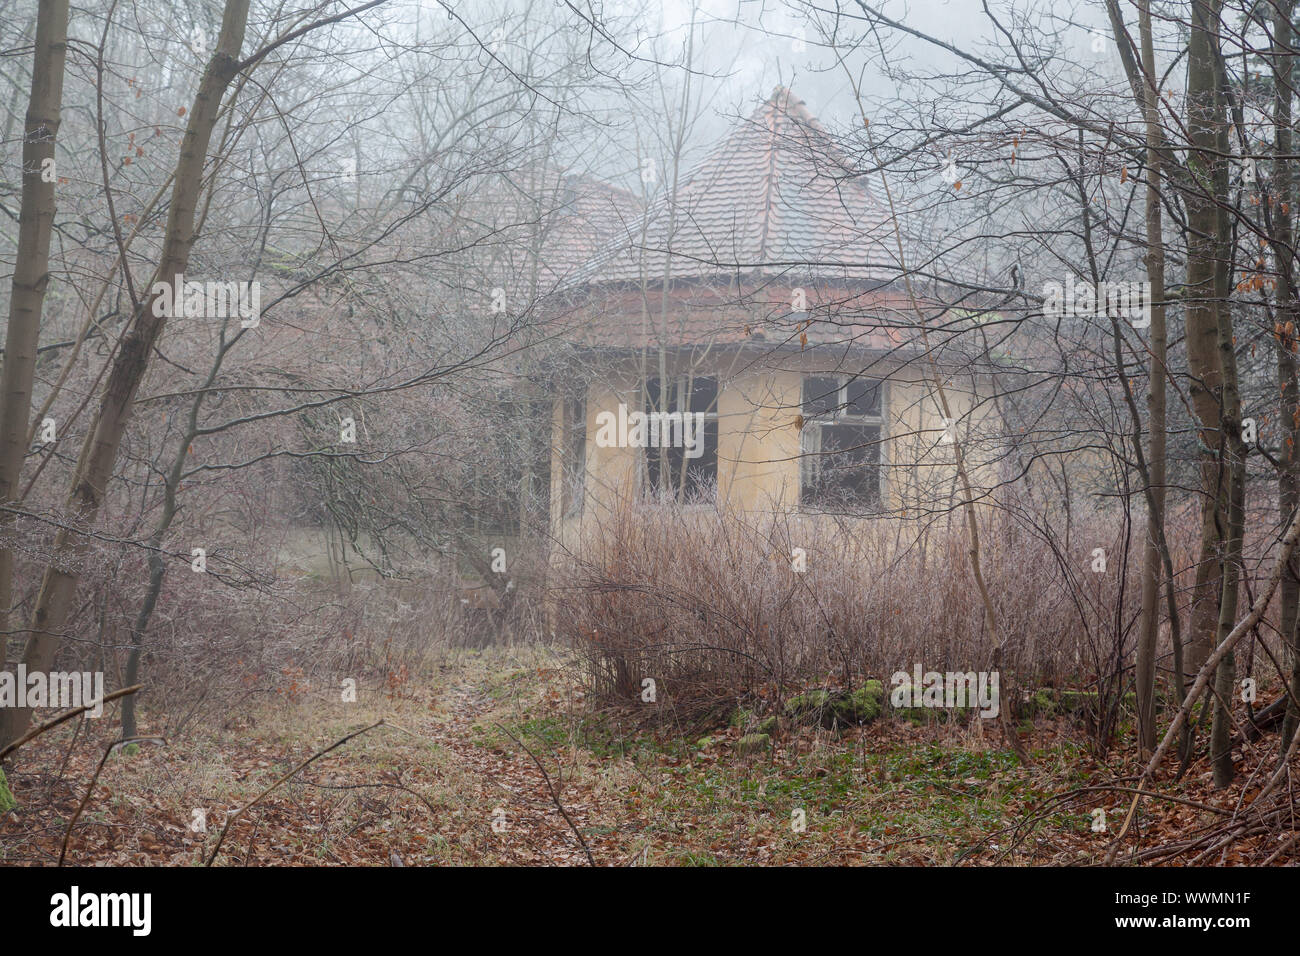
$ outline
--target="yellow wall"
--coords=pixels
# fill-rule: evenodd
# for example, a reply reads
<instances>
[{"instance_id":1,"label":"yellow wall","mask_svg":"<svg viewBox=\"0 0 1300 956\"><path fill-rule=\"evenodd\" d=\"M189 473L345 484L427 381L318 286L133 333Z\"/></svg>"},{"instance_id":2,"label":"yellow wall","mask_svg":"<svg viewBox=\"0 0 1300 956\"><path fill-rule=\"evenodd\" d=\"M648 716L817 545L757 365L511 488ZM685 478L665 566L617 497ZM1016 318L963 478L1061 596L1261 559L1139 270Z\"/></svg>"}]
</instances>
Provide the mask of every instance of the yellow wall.
<instances>
[{"instance_id":1,"label":"yellow wall","mask_svg":"<svg viewBox=\"0 0 1300 956\"><path fill-rule=\"evenodd\" d=\"M800 435L796 422L801 398L801 378L795 373L758 371L744 372L729 381L721 381L718 402L719 426L718 475L720 499L728 509L757 510L782 509L792 511L798 508Z\"/></svg>"},{"instance_id":2,"label":"yellow wall","mask_svg":"<svg viewBox=\"0 0 1300 956\"><path fill-rule=\"evenodd\" d=\"M719 384L718 484L720 509L729 512L799 512L801 383L805 374L852 374L853 370L829 368L812 360L788 359L782 369L766 367L732 354L694 365L693 374L717 376ZM917 510L943 510L959 500L954 444L939 442L944 429L937 399L923 368L876 366L871 374L886 381L883 411L885 443L882 449L882 511L904 516ZM563 453L562 402L558 401L553 424L552 513L554 531L561 542L575 543L585 524L598 527L620 504L636 501L643 448L599 448L595 442L597 414L625 403L631 410L641 407L637 368L630 363L607 372L586 388L586 465L584 506L580 516L566 517L561 510ZM990 486L999 428L987 402L968 417L972 403L971 386L958 381L944 384L976 492Z\"/></svg>"}]
</instances>

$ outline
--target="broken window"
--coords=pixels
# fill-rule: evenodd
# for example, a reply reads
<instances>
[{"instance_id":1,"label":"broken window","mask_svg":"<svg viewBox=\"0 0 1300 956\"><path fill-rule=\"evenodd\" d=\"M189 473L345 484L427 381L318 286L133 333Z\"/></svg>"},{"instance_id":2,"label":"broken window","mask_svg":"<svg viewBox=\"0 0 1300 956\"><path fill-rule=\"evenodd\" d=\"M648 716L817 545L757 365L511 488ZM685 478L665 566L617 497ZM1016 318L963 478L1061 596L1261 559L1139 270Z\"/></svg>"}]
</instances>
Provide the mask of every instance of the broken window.
<instances>
[{"instance_id":1,"label":"broken window","mask_svg":"<svg viewBox=\"0 0 1300 956\"><path fill-rule=\"evenodd\" d=\"M801 501L803 505L825 510L878 505L880 501L883 384L876 380L860 377L832 376L807 376L803 381L802 408L804 423L802 434Z\"/></svg>"},{"instance_id":2,"label":"broken window","mask_svg":"<svg viewBox=\"0 0 1300 956\"><path fill-rule=\"evenodd\" d=\"M716 379L688 375L668 380L666 388L658 378L647 381L647 415L658 413L697 413L703 415L703 428L696 433L692 427L669 426L666 422L649 433L646 450L648 486L654 496L674 500L697 500L712 493L717 479L718 419L717 411L718 384Z\"/></svg>"}]
</instances>

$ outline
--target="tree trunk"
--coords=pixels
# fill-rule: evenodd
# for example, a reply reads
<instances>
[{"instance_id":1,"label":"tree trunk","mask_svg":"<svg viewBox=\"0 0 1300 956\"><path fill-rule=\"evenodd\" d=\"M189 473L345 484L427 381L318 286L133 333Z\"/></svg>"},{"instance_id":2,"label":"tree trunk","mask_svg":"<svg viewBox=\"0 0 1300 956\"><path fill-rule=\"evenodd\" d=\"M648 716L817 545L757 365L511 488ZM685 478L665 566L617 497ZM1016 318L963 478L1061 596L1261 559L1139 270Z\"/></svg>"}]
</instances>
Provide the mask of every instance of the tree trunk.
<instances>
[{"instance_id":1,"label":"tree trunk","mask_svg":"<svg viewBox=\"0 0 1300 956\"><path fill-rule=\"evenodd\" d=\"M1240 404L1236 397L1235 376L1235 360L1232 372L1225 374L1225 428L1236 430L1228 435L1229 459L1229 491L1228 534L1223 566L1223 584L1217 642L1222 643L1232 631L1236 618L1241 565L1246 470L1245 465L1246 449L1240 435ZM1221 788L1228 786L1234 777L1231 756L1231 714L1235 688L1235 655L1230 649L1219 662L1214 681L1214 706L1211 736L1210 755L1215 786Z\"/></svg>"},{"instance_id":2,"label":"tree trunk","mask_svg":"<svg viewBox=\"0 0 1300 956\"><path fill-rule=\"evenodd\" d=\"M34 374L44 298L48 283L49 248L55 209L55 144L60 121L69 10L68 0L51 0L39 4L30 99L26 115L22 157L23 173L17 254L14 270L0 392L0 502L9 503L15 499L28 446L28 430ZM0 547L0 633L7 633L13 594L13 550ZM0 539L14 520L12 512L0 512Z\"/></svg>"},{"instance_id":3,"label":"tree trunk","mask_svg":"<svg viewBox=\"0 0 1300 956\"><path fill-rule=\"evenodd\" d=\"M1187 94L1187 128L1190 148L1184 182L1188 229L1186 339L1192 403L1199 421L1202 527L1193 592L1188 658L1189 671L1197 671L1210 654L1218 633L1225 495L1222 453L1224 442L1220 396L1222 384L1216 287L1219 225L1216 169L1220 166L1218 130L1223 127L1222 104L1217 77L1217 32L1222 0L1191 0L1191 32L1188 45Z\"/></svg>"},{"instance_id":4,"label":"tree trunk","mask_svg":"<svg viewBox=\"0 0 1300 956\"><path fill-rule=\"evenodd\" d=\"M59 530L36 600L24 661L29 671L48 671L56 655L79 579L78 564L87 547L85 534L93 525L107 488L136 393L148 367L153 348L166 322L166 315L155 315L153 281L149 293L134 313L111 368L94 425L92 438L79 461L68 502L69 526ZM175 173L169 215L161 259L155 278L173 286L187 267L194 238L195 217L211 137L226 89L238 70L250 0L227 0L219 40L196 93ZM0 744L20 737L31 721L31 708L7 708L0 723Z\"/></svg>"},{"instance_id":5,"label":"tree trunk","mask_svg":"<svg viewBox=\"0 0 1300 956\"><path fill-rule=\"evenodd\" d=\"M1216 232L1215 285L1219 359L1222 376L1221 404L1223 467L1227 504L1227 521L1222 560L1222 583L1216 644L1221 644L1232 631L1236 620L1240 582L1243 575L1242 548L1245 515L1246 457L1249 450L1242 437L1242 409L1239 390L1232 311L1229 302L1229 269L1234 243L1227 199L1230 187L1227 166L1223 160L1231 151L1227 121L1216 127L1219 160L1214 169L1215 196L1222 198L1216 205L1218 228ZM1235 654L1230 650L1220 661L1215 674L1210 754L1215 787L1229 786L1233 777L1231 754L1232 709L1235 685ZM1227 78L1220 59L1215 69L1219 73L1220 103L1227 103Z\"/></svg>"},{"instance_id":6,"label":"tree trunk","mask_svg":"<svg viewBox=\"0 0 1300 956\"><path fill-rule=\"evenodd\" d=\"M1143 555L1141 607L1136 664L1136 686L1140 751L1145 755L1154 750L1156 739L1155 693L1156 659L1162 567L1162 547L1166 493L1166 381L1167 339L1164 276L1165 261L1161 208L1161 132L1149 0L1142 0L1138 10L1143 78L1142 101L1146 129L1147 191L1145 199L1146 264L1151 300L1150 350L1151 354L1148 400L1148 524Z\"/></svg>"},{"instance_id":7,"label":"tree trunk","mask_svg":"<svg viewBox=\"0 0 1300 956\"><path fill-rule=\"evenodd\" d=\"M1280 522L1285 526L1300 502L1300 480L1296 477L1300 461L1296 446L1300 434L1300 406L1297 401L1296 334L1286 332L1287 323L1300 322L1297 300L1298 295L1292 250L1293 238L1290 205L1295 200L1290 155L1292 147L1292 20L1295 0L1280 0L1275 7L1273 24L1274 118L1275 153L1270 189L1276 198L1273 249L1281 286L1277 318L1280 328L1276 335L1280 433L1278 489ZM1296 630L1300 607L1300 582L1289 562L1280 583L1279 624L1292 666L1291 683L1292 694L1282 726L1280 752L1285 754L1295 730L1298 714L1294 696L1300 691L1300 647L1297 643Z\"/></svg>"}]
</instances>

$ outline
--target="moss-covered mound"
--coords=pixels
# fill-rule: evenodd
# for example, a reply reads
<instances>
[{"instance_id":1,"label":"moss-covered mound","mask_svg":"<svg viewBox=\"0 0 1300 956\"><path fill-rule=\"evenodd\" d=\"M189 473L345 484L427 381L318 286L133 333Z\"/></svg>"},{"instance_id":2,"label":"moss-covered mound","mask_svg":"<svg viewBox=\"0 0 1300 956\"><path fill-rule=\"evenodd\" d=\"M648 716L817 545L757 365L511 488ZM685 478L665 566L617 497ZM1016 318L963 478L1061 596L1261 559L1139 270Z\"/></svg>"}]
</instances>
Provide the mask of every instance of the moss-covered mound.
<instances>
[{"instance_id":1,"label":"moss-covered mound","mask_svg":"<svg viewBox=\"0 0 1300 956\"><path fill-rule=\"evenodd\" d=\"M785 711L790 718L801 724L819 724L828 728L869 723L879 717L884 706L886 694L880 681L870 680L861 687L847 691L833 692L821 689L809 690L787 701Z\"/></svg>"}]
</instances>

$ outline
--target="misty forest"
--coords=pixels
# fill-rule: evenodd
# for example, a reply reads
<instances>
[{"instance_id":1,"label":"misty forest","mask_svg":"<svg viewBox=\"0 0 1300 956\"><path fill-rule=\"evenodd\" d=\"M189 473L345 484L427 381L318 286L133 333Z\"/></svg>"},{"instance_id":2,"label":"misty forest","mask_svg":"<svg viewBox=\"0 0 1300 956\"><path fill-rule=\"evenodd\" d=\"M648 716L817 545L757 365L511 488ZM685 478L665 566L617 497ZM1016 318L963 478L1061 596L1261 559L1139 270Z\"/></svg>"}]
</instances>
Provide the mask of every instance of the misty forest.
<instances>
[{"instance_id":1,"label":"misty forest","mask_svg":"<svg viewBox=\"0 0 1300 956\"><path fill-rule=\"evenodd\" d=\"M0 0L0 315L4 318L0 421L0 864L149 866L1300 865L1300 101L1300 11L1292 0L101 0Z\"/></svg>"}]
</instances>

